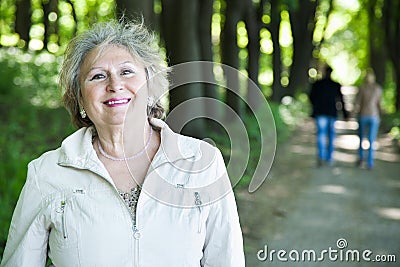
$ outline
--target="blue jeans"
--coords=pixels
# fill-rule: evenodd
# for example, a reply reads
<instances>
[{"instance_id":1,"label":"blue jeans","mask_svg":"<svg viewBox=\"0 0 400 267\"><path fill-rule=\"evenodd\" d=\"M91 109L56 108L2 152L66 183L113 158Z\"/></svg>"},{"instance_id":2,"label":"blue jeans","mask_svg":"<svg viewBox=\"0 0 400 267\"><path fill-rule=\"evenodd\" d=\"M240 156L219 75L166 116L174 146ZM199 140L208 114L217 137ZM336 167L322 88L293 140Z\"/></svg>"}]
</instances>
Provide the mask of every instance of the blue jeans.
<instances>
[{"instance_id":1,"label":"blue jeans","mask_svg":"<svg viewBox=\"0 0 400 267\"><path fill-rule=\"evenodd\" d=\"M334 125L336 118L331 116L320 115L315 117L316 121L317 129L317 140L318 156L319 160L331 162L334 160L332 156L334 149L335 130Z\"/></svg>"},{"instance_id":2,"label":"blue jeans","mask_svg":"<svg viewBox=\"0 0 400 267\"><path fill-rule=\"evenodd\" d=\"M361 116L359 119L359 136L360 140L359 149L359 158L361 161L364 160L364 150L362 147L362 142L363 138L367 137L369 144L367 163L368 168L372 168L374 164L374 150L373 145L376 139L379 127L380 121L379 117L375 116Z\"/></svg>"}]
</instances>

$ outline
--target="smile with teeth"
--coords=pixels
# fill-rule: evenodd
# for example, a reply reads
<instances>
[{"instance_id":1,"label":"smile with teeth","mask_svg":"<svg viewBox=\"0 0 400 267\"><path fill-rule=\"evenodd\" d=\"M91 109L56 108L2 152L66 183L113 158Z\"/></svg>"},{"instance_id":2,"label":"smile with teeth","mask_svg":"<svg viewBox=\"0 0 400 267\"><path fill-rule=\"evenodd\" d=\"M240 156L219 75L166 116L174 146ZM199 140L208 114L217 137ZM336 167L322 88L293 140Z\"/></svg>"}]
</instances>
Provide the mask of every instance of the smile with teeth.
<instances>
[{"instance_id":1,"label":"smile with teeth","mask_svg":"<svg viewBox=\"0 0 400 267\"><path fill-rule=\"evenodd\" d=\"M126 99L111 99L104 102L103 103L108 106L112 106L119 105L127 104L130 100L129 98L124 98Z\"/></svg>"}]
</instances>

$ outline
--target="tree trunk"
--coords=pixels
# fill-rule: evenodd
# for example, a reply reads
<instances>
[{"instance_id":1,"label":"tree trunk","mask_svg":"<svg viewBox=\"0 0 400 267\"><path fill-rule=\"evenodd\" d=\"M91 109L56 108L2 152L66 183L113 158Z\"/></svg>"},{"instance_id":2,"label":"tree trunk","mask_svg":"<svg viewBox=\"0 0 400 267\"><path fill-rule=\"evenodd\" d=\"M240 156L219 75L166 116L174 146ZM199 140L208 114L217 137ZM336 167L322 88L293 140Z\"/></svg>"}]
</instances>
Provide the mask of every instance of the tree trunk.
<instances>
[{"instance_id":1,"label":"tree trunk","mask_svg":"<svg viewBox=\"0 0 400 267\"><path fill-rule=\"evenodd\" d=\"M44 2L42 3L43 15L43 19L44 29L45 29L43 41L44 47L46 49L48 45L50 36L50 24L49 15L51 11L50 7L51 1L47 1L49 2Z\"/></svg>"},{"instance_id":2,"label":"tree trunk","mask_svg":"<svg viewBox=\"0 0 400 267\"><path fill-rule=\"evenodd\" d=\"M259 71L260 45L260 30L261 20L263 9L263 3L259 3L258 6L253 5L252 0L246 0L246 12L245 21L247 29L248 35L248 43L247 47L248 51L248 60L247 69L249 81L247 87L247 101L253 108L257 108L261 99L259 99L259 93L255 90L260 90L258 81Z\"/></svg>"},{"instance_id":3,"label":"tree trunk","mask_svg":"<svg viewBox=\"0 0 400 267\"><path fill-rule=\"evenodd\" d=\"M173 66L184 62L193 61L199 61L201 58L198 18L199 6L199 1L175 0L164 0L162 3L163 7L162 18L162 29L170 65ZM200 64L192 64L182 71L182 68L177 67L178 71L173 71L171 76L172 86L169 93L170 99L170 112L167 120L173 129L188 135L198 137L204 137L205 133L204 121L197 119L190 123L190 127L186 127L181 131L182 127L181 122L186 123L204 113L203 101L198 98L203 96L203 88L202 84L193 82L175 88L173 85L178 84L180 80L193 81L200 81L203 77L202 69ZM175 109L179 110L179 112L171 113ZM188 105L188 100L194 100ZM171 118L170 114L175 114Z\"/></svg>"},{"instance_id":4,"label":"tree trunk","mask_svg":"<svg viewBox=\"0 0 400 267\"><path fill-rule=\"evenodd\" d=\"M394 79L396 83L396 87L395 106L397 111L400 110L400 49L399 51L400 43L400 38L399 40L400 32L400 1L390 1L386 0L384 3L383 14L385 29L385 36L386 46L390 60L391 60L395 76Z\"/></svg>"},{"instance_id":5,"label":"tree trunk","mask_svg":"<svg viewBox=\"0 0 400 267\"><path fill-rule=\"evenodd\" d=\"M296 10L289 10L290 16L290 21L293 37L293 62L290 71L290 82L289 86L290 90L290 95L294 95L295 91L304 91L308 86L308 71L312 57L313 45L313 34L315 26L314 18L317 5L317 1L307 0L300 0Z\"/></svg>"},{"instance_id":6,"label":"tree trunk","mask_svg":"<svg viewBox=\"0 0 400 267\"><path fill-rule=\"evenodd\" d=\"M116 0L117 8L117 15L119 19L123 16L129 19L135 19L139 18L143 15L144 22L147 27L154 30L156 27L155 23L154 4L154 0Z\"/></svg>"},{"instance_id":7,"label":"tree trunk","mask_svg":"<svg viewBox=\"0 0 400 267\"><path fill-rule=\"evenodd\" d=\"M43 13L44 11L43 20L44 28L45 30L43 42L44 42L44 48L48 48L48 44L50 40L50 36L57 33L58 32L57 21L53 22L50 21L49 18L50 13L54 12L56 14L58 19L58 0L49 0L48 2L44 2L42 3Z\"/></svg>"},{"instance_id":8,"label":"tree trunk","mask_svg":"<svg viewBox=\"0 0 400 267\"><path fill-rule=\"evenodd\" d=\"M271 99L275 102L279 103L285 94L284 88L281 85L281 80L280 82L282 69L281 54L281 50L279 42L279 31L281 19L280 18L280 12L281 12L279 0L270 0L271 10L271 15L270 13L271 20L268 28L270 32L273 45L272 64L273 75L272 94Z\"/></svg>"},{"instance_id":9,"label":"tree trunk","mask_svg":"<svg viewBox=\"0 0 400 267\"><path fill-rule=\"evenodd\" d=\"M382 20L375 15L375 11L377 0L369 0L367 4L368 17L369 19L368 24L369 48L369 63L370 67L374 70L376 78L377 83L381 85L385 85L386 75L386 68L387 56L384 49L381 48L384 46L384 36L383 31L380 30L383 28Z\"/></svg>"},{"instance_id":10,"label":"tree trunk","mask_svg":"<svg viewBox=\"0 0 400 267\"><path fill-rule=\"evenodd\" d=\"M396 66L398 67L395 70L395 76L396 88L395 103L396 111L399 111L400 109L400 66Z\"/></svg>"},{"instance_id":11,"label":"tree trunk","mask_svg":"<svg viewBox=\"0 0 400 267\"><path fill-rule=\"evenodd\" d=\"M16 3L16 9L15 28L15 32L19 34L20 39L25 42L24 48L28 48L28 44L30 39L29 34L30 29L32 24L31 19L31 1L29 0L17 0Z\"/></svg>"},{"instance_id":12,"label":"tree trunk","mask_svg":"<svg viewBox=\"0 0 400 267\"><path fill-rule=\"evenodd\" d=\"M210 98L214 99L218 99L217 88L215 84L215 79L213 69L213 54L211 28L213 12L213 4L214 0L199 0L199 17L202 18L199 22L200 51L200 60L210 62L209 64L203 64L202 72L204 77L203 80L208 82L203 84L204 96ZM217 121L221 120L221 113L219 115L217 102L208 101L204 101L204 106L206 117L210 119L206 121L206 127L216 132L219 128L213 121Z\"/></svg>"},{"instance_id":13,"label":"tree trunk","mask_svg":"<svg viewBox=\"0 0 400 267\"><path fill-rule=\"evenodd\" d=\"M225 13L225 21L221 36L221 53L222 63L227 65L237 70L239 69L239 49L237 45L237 25L239 21L243 18L242 14L243 8L243 0L230 0L232 1L227 1ZM239 77L237 72L227 72L230 74L226 76L227 83L226 98L225 102L229 106L241 117L241 107L239 95L240 95ZM231 118L227 118L228 120Z\"/></svg>"}]
</instances>

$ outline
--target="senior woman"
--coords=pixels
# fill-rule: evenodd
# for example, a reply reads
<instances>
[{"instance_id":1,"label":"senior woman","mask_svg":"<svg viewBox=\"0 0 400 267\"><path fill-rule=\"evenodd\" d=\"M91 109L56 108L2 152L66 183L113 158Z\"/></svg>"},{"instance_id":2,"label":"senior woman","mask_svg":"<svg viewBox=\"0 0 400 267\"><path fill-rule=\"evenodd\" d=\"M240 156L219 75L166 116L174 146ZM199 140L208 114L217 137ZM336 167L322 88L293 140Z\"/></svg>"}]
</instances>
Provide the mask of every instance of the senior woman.
<instances>
[{"instance_id":1,"label":"senior woman","mask_svg":"<svg viewBox=\"0 0 400 267\"><path fill-rule=\"evenodd\" d=\"M161 119L165 112L157 99L168 88L167 69L152 34L141 24L112 21L95 25L90 29L73 39L67 47L60 77L60 84L64 91L63 100L78 130L64 140L58 149L45 153L28 165L27 179L15 209L1 266L45 266L48 257L56 267L86 266L224 266L244 266L243 241L235 201L221 154L216 148L202 141L175 133Z\"/></svg>"}]
</instances>

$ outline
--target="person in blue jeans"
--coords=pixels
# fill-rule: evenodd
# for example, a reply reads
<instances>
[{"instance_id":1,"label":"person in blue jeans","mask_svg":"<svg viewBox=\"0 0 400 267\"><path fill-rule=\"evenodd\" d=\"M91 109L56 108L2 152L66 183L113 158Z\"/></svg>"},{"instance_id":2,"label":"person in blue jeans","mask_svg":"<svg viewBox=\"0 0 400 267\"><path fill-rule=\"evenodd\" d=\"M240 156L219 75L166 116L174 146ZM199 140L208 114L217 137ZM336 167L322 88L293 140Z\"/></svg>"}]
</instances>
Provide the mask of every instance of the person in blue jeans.
<instances>
[{"instance_id":1,"label":"person in blue jeans","mask_svg":"<svg viewBox=\"0 0 400 267\"><path fill-rule=\"evenodd\" d=\"M312 84L309 98L313 108L312 117L315 118L317 129L317 145L318 151L317 166L321 166L325 162L329 164L333 164L333 157L335 134L335 129L334 125L338 115L339 108L343 113L344 118L347 119L348 115L344 105L343 96L341 92L341 86L339 83L332 80L331 76L333 69L329 66L326 65L323 78Z\"/></svg>"},{"instance_id":2,"label":"person in blue jeans","mask_svg":"<svg viewBox=\"0 0 400 267\"><path fill-rule=\"evenodd\" d=\"M366 160L368 170L369 169L373 169L374 165L374 143L376 139L379 127L380 122L382 89L380 85L376 83L375 78L374 72L372 70L368 70L366 74L364 84L360 88L356 98L356 112L358 113L359 131L359 137L360 141L359 146L359 159L356 164L360 167L365 159L364 150L362 144L364 138L367 138L369 142L368 152L368 156Z\"/></svg>"}]
</instances>

